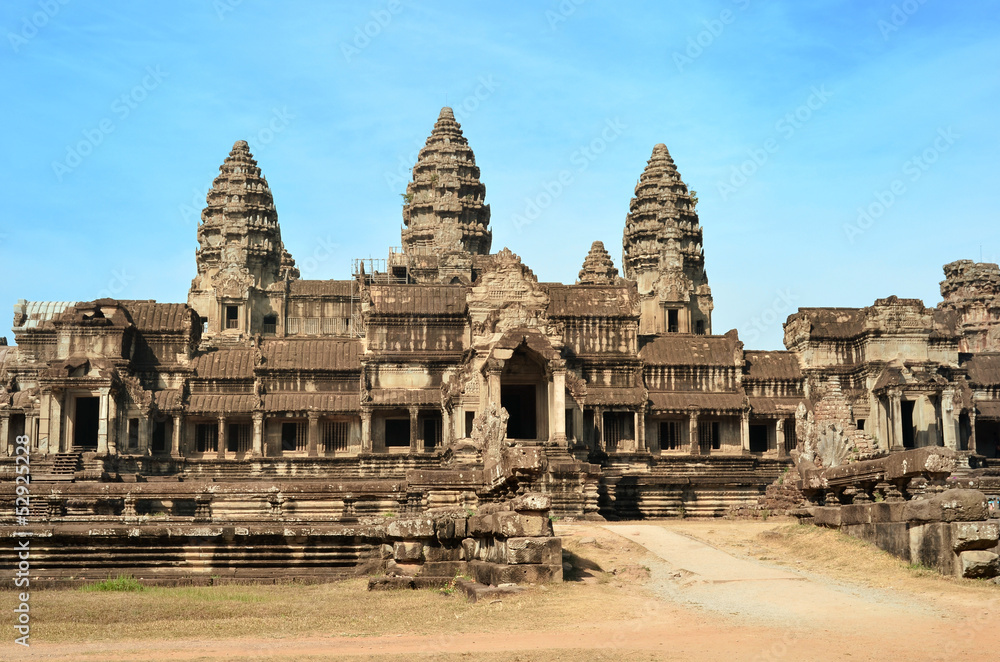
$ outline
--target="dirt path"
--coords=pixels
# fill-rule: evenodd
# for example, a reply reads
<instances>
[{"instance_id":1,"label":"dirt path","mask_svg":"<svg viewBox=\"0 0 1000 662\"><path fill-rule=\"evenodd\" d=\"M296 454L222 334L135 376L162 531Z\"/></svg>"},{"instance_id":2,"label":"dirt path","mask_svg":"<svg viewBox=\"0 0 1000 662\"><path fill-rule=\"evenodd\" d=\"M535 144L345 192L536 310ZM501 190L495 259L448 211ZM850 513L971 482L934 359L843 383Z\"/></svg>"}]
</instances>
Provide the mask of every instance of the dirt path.
<instances>
[{"instance_id":1,"label":"dirt path","mask_svg":"<svg viewBox=\"0 0 1000 662\"><path fill-rule=\"evenodd\" d=\"M887 591L834 582L775 567L755 560L741 559L698 540L656 525L625 525L608 525L604 528L641 545L658 559L650 564L652 591L666 602L686 605L727 615L749 624L779 626L790 623L799 628L837 628L847 632L864 631L880 620L897 630L903 620L941 619L945 615L931 603Z\"/></svg>"}]
</instances>

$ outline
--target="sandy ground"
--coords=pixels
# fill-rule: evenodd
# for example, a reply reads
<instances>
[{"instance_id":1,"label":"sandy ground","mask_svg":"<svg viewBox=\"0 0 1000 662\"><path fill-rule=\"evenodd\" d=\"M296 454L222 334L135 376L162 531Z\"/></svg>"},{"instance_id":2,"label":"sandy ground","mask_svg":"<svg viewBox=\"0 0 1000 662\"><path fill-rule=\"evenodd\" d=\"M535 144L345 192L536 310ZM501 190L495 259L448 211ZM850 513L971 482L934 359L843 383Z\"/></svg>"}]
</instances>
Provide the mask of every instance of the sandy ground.
<instances>
[{"instance_id":1,"label":"sandy ground","mask_svg":"<svg viewBox=\"0 0 1000 662\"><path fill-rule=\"evenodd\" d=\"M579 570L570 575L581 597L577 619L554 628L503 630L502 620L483 624L481 631L415 636L411 634L343 638L319 633L289 638L258 637L252 632L232 632L232 638L181 641L150 639L130 642L35 643L29 650L0 643L0 659L13 660L996 660L1000 623L1000 587L941 578L909 579L906 568L887 573L893 585L882 586L865 578L865 567L852 567L851 558L837 560L852 569L844 571L803 563L787 556L767 561L765 537L775 524L714 522L712 524L673 522L596 525L562 525L557 529ZM614 586L638 607L639 617L623 619L591 598L585 586L614 578ZM870 550L860 550L856 566L881 561Z\"/></svg>"}]
</instances>

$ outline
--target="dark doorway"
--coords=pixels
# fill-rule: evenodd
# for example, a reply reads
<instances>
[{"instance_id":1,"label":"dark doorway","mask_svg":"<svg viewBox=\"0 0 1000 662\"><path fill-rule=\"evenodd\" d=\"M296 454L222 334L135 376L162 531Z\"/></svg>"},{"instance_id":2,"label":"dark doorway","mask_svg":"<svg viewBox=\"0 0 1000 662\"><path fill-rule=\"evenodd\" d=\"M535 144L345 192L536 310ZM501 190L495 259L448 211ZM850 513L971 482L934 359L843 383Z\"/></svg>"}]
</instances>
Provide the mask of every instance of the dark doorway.
<instances>
[{"instance_id":1,"label":"dark doorway","mask_svg":"<svg viewBox=\"0 0 1000 662\"><path fill-rule=\"evenodd\" d=\"M139 444L139 420L135 418L129 418L127 425L127 449L137 449Z\"/></svg>"},{"instance_id":2,"label":"dark doorway","mask_svg":"<svg viewBox=\"0 0 1000 662\"><path fill-rule=\"evenodd\" d=\"M406 419L387 419L385 422L385 444L387 448L394 447L410 447L410 422L408 418Z\"/></svg>"},{"instance_id":3,"label":"dark doorway","mask_svg":"<svg viewBox=\"0 0 1000 662\"><path fill-rule=\"evenodd\" d=\"M961 413L959 417L959 433L958 450L965 451L970 450L969 443L971 435L971 427L970 418L968 413Z\"/></svg>"},{"instance_id":4,"label":"dark doorway","mask_svg":"<svg viewBox=\"0 0 1000 662\"><path fill-rule=\"evenodd\" d=\"M281 436L282 451L297 451L298 429L298 424L293 422L282 423Z\"/></svg>"},{"instance_id":5,"label":"dark doorway","mask_svg":"<svg viewBox=\"0 0 1000 662\"><path fill-rule=\"evenodd\" d=\"M677 333L679 330L679 317L678 310L674 309L669 309L667 312L667 324L669 333Z\"/></svg>"},{"instance_id":6,"label":"dark doorway","mask_svg":"<svg viewBox=\"0 0 1000 662\"><path fill-rule=\"evenodd\" d=\"M915 401L901 401L902 421L902 428L903 444L904 448L913 448L915 443L915 433L913 421L913 416Z\"/></svg>"},{"instance_id":7,"label":"dark doorway","mask_svg":"<svg viewBox=\"0 0 1000 662\"><path fill-rule=\"evenodd\" d=\"M509 417L507 428L507 438L514 439L537 439L536 385L532 384L509 384L501 386L501 405L507 410Z\"/></svg>"},{"instance_id":8,"label":"dark doorway","mask_svg":"<svg viewBox=\"0 0 1000 662\"><path fill-rule=\"evenodd\" d=\"M167 451L166 444L166 426L165 421L155 421L152 433L152 452L157 453L162 453Z\"/></svg>"},{"instance_id":9,"label":"dark doorway","mask_svg":"<svg viewBox=\"0 0 1000 662\"><path fill-rule=\"evenodd\" d=\"M9 440L0 440L6 443L14 443L17 437L26 435L26 418L24 414L12 414L10 419Z\"/></svg>"},{"instance_id":10,"label":"dark doorway","mask_svg":"<svg viewBox=\"0 0 1000 662\"><path fill-rule=\"evenodd\" d=\"M978 454L990 458L996 458L1000 457L1000 422L991 420L976 420L976 449Z\"/></svg>"},{"instance_id":11,"label":"dark doorway","mask_svg":"<svg viewBox=\"0 0 1000 662\"><path fill-rule=\"evenodd\" d=\"M427 452L433 450L439 443L441 424L441 419L431 416L423 419L424 448Z\"/></svg>"},{"instance_id":12,"label":"dark doorway","mask_svg":"<svg viewBox=\"0 0 1000 662\"><path fill-rule=\"evenodd\" d=\"M752 452L766 452L768 449L768 433L766 425L749 425L749 450Z\"/></svg>"},{"instance_id":13,"label":"dark doorway","mask_svg":"<svg viewBox=\"0 0 1000 662\"><path fill-rule=\"evenodd\" d=\"M98 430L100 414L100 397L77 397L76 402L76 415L74 425L74 446L78 448L96 448L98 443Z\"/></svg>"},{"instance_id":14,"label":"dark doorway","mask_svg":"<svg viewBox=\"0 0 1000 662\"><path fill-rule=\"evenodd\" d=\"M471 411L465 411L465 437L472 438L472 434L474 425L475 412Z\"/></svg>"}]
</instances>

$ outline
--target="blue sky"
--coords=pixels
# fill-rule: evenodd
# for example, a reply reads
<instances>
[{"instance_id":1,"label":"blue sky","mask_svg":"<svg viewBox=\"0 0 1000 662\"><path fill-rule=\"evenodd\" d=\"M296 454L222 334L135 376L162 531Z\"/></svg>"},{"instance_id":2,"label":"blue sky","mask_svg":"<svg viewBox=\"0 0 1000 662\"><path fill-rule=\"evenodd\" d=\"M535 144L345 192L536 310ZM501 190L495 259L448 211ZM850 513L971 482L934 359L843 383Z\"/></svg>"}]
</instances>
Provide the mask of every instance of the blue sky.
<instances>
[{"instance_id":1,"label":"blue sky","mask_svg":"<svg viewBox=\"0 0 1000 662\"><path fill-rule=\"evenodd\" d=\"M479 163L492 211L493 247L514 249L543 281L574 282L592 240L603 240L620 269L622 230L632 192L655 143L666 142L688 186L698 191L709 279L715 299L714 332L737 328L748 348L780 349L782 320L798 306L863 306L892 293L937 305L943 264L959 258L997 261L1000 190L996 181L1000 98L1000 2L939 0L642 2L616 3L581 0L510 2L496 9L465 2L262 2L248 0L154 3L37 0L5 2L0 10L4 143L0 163L5 201L0 229L0 302L9 321L15 300L90 300L102 295L184 302L195 270L196 219L218 167L236 140L247 139L272 188L285 243L308 278L348 278L353 257L381 257L400 241L401 198L408 172L442 105L453 105ZM550 197L554 182L568 173L570 183Z\"/></svg>"}]
</instances>

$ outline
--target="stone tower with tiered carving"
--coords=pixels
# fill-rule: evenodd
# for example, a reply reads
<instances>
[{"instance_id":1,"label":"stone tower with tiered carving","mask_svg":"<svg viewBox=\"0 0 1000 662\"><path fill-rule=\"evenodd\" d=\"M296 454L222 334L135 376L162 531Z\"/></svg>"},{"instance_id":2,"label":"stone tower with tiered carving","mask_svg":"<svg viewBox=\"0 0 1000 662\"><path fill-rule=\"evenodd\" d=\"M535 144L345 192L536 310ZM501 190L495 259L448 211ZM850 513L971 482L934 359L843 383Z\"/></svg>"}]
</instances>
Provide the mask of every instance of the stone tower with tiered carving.
<instances>
[{"instance_id":1,"label":"stone tower with tiered carving","mask_svg":"<svg viewBox=\"0 0 1000 662\"><path fill-rule=\"evenodd\" d=\"M959 260L944 266L945 280L940 284L943 301L938 305L940 309L953 312L957 318L958 327L962 335L959 348L960 352L1000 352L1000 267L992 263L976 263L970 260Z\"/></svg>"},{"instance_id":2,"label":"stone tower with tiered carving","mask_svg":"<svg viewBox=\"0 0 1000 662\"><path fill-rule=\"evenodd\" d=\"M635 196L631 201L623 236L623 269L625 278L636 281L640 298L640 334L653 335L673 332L710 334L713 303L704 263L702 232L692 196L682 179L665 145L657 144L635 189Z\"/></svg>"},{"instance_id":3,"label":"stone tower with tiered carving","mask_svg":"<svg viewBox=\"0 0 1000 662\"><path fill-rule=\"evenodd\" d=\"M618 279L618 271L614 266L612 259L601 241L594 241L592 246L582 266L577 283L581 285L614 285Z\"/></svg>"},{"instance_id":4,"label":"stone tower with tiered carving","mask_svg":"<svg viewBox=\"0 0 1000 662\"><path fill-rule=\"evenodd\" d=\"M188 302L204 320L206 337L225 335L239 337L258 332L265 323L276 324L279 312L271 301L267 291L281 289L282 281L299 277L294 261L282 243L277 214L270 189L246 142L242 140L235 143L231 152L220 167L220 172L207 196L207 206L203 211L197 233L199 247L196 252L197 274L191 285Z\"/></svg>"},{"instance_id":5,"label":"stone tower with tiered carving","mask_svg":"<svg viewBox=\"0 0 1000 662\"><path fill-rule=\"evenodd\" d=\"M475 162L475 157L450 107L444 107L419 155L413 170L413 177L404 195L402 241L403 255L410 279L417 282L472 282L476 256L489 255L492 240L489 205L484 204L485 186L480 180L480 171ZM404 265L390 264L396 268Z\"/></svg>"}]
</instances>

